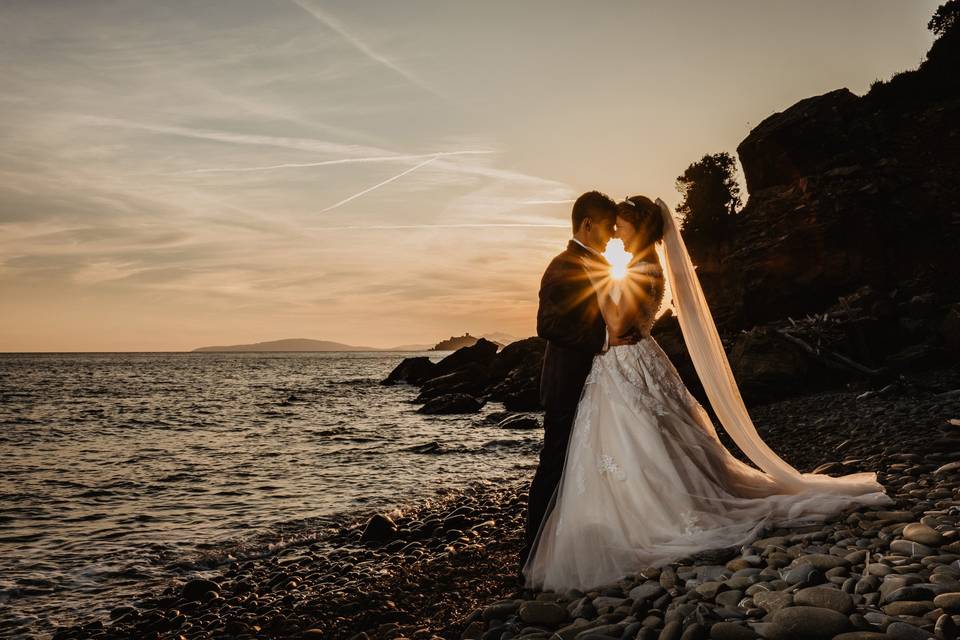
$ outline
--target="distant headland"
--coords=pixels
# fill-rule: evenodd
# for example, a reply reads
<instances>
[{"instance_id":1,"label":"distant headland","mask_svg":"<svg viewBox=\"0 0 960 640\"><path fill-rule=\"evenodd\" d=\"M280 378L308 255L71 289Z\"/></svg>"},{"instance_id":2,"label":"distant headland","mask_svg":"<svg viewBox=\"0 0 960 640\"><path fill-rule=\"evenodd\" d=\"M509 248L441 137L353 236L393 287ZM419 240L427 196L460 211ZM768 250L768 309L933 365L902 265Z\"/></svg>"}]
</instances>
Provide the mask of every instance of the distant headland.
<instances>
[{"instance_id":1,"label":"distant headland","mask_svg":"<svg viewBox=\"0 0 960 640\"><path fill-rule=\"evenodd\" d=\"M432 346L428 344L406 344L388 348L351 345L332 341L298 338L292 338L246 344L197 347L190 352L363 352L386 351L439 351L454 350L475 344L479 338L466 333L464 335L443 340ZM507 334L499 332L481 335L501 347L518 339Z\"/></svg>"},{"instance_id":2,"label":"distant headland","mask_svg":"<svg viewBox=\"0 0 960 640\"><path fill-rule=\"evenodd\" d=\"M485 334L479 337L473 336L468 332L461 336L453 336L436 344L436 345L429 350L439 351L456 350L465 347L473 346L481 337L495 344L500 348L518 340L517 338L504 333L497 333Z\"/></svg>"}]
</instances>

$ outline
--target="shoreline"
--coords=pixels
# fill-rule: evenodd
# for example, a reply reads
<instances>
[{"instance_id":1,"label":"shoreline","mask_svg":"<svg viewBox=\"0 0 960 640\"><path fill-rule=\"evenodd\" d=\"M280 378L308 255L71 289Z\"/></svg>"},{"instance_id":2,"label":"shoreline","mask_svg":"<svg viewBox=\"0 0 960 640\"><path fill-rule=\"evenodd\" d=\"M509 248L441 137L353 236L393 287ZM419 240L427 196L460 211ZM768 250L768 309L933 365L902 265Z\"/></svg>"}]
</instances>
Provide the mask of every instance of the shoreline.
<instances>
[{"instance_id":1,"label":"shoreline","mask_svg":"<svg viewBox=\"0 0 960 640\"><path fill-rule=\"evenodd\" d=\"M745 621L758 623L774 614L755 601L746 609L715 604L723 590L748 598L752 584L736 590L727 585L742 568L755 578L764 571L789 572L800 557L833 554L824 541L849 528L848 517L794 530L783 530L782 552L756 548L746 562L733 558L736 568L709 599L703 597L702 581L684 592L683 581L699 579L679 564L664 572L634 576L634 582L570 599L560 594L536 594L517 588L515 570L523 532L523 513L529 476L512 481L472 483L460 490L448 490L388 512L396 530L377 513L365 513L343 522L321 540L293 542L257 558L231 562L200 581L172 583L160 592L114 608L110 620L59 629L53 638L381 638L496 638L509 630L515 637L544 638L571 625L580 625L559 635L570 640L596 622L598 638L622 624L618 638L631 624L647 622L659 634L672 621L689 628L684 605L695 602L694 611L728 609L735 614L728 622L751 634ZM855 549L877 544L875 564L891 567L890 545L902 537L905 520L934 522L938 517L945 530L955 525L956 515L931 515L926 512L960 510L960 471L934 472L937 468L960 459L960 428L945 421L960 417L960 366L912 375L898 386L878 394L843 391L816 394L750 408L760 431L773 448L803 472L829 462L828 473L876 470L898 504L886 511L901 510L892 521L870 516L876 509L858 509L857 522L871 522ZM861 594L856 609L886 617L878 586ZM640 586L663 597L651 582L675 582L664 593L676 593L662 602L630 596ZM380 527L384 541L360 541L369 521L374 521L369 537ZM940 551L952 579L951 562L960 566L960 555ZM826 570L818 577L828 585L843 572ZM860 565L846 561L844 586ZM937 623L912 613L905 624ZM802 581L788 585L785 596L812 584ZM704 628L719 621L709 617L698 623ZM715 567L710 576L725 577Z\"/></svg>"}]
</instances>

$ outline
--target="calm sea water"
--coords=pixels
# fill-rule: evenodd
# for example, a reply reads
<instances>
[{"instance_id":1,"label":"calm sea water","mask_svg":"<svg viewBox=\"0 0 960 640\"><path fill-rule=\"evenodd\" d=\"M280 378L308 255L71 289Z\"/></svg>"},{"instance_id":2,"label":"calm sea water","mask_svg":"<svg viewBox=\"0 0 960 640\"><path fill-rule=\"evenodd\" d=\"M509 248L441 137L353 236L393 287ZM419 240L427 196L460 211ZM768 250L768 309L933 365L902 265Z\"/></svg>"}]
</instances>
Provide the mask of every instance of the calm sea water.
<instances>
[{"instance_id":1,"label":"calm sea water","mask_svg":"<svg viewBox=\"0 0 960 640\"><path fill-rule=\"evenodd\" d=\"M478 479L531 478L542 431L505 431L483 421L484 416L503 407L492 403L475 416L422 416L416 412L414 387L383 387L380 382L407 353L386 353L246 353L0 354L0 637L48 635L55 626L102 613L180 572L189 572L196 557L217 553L241 555L244 549L315 532L327 516L379 510ZM445 353L425 353L437 361Z\"/></svg>"}]
</instances>

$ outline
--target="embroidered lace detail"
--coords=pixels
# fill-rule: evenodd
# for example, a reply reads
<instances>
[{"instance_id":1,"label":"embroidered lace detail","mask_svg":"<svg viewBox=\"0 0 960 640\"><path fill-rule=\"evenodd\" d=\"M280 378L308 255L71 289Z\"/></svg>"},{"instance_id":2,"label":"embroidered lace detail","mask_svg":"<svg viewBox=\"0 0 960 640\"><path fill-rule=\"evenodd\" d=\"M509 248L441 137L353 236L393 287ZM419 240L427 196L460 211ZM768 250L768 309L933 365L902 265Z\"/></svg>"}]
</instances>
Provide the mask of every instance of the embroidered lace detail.
<instances>
[{"instance_id":1,"label":"embroidered lace detail","mask_svg":"<svg viewBox=\"0 0 960 640\"><path fill-rule=\"evenodd\" d=\"M681 521L684 527L683 534L687 536L694 535L703 532L703 528L698 525L696 516L692 510L686 510L680 514Z\"/></svg>"},{"instance_id":2,"label":"embroidered lace detail","mask_svg":"<svg viewBox=\"0 0 960 640\"><path fill-rule=\"evenodd\" d=\"M625 472L621 469L612 456L608 454L600 454L598 457L598 467L600 474L608 473L621 480L625 480L626 476Z\"/></svg>"},{"instance_id":3,"label":"embroidered lace detail","mask_svg":"<svg viewBox=\"0 0 960 640\"><path fill-rule=\"evenodd\" d=\"M577 466L575 473L575 482L576 490L578 495L582 495L585 491L585 483L584 472L582 466Z\"/></svg>"},{"instance_id":4,"label":"embroidered lace detail","mask_svg":"<svg viewBox=\"0 0 960 640\"><path fill-rule=\"evenodd\" d=\"M639 309L635 325L643 335L648 336L656 318L656 314L662 304L665 288L665 280L662 267L656 262L639 261L630 267L630 274L634 277L634 281L644 290L644 305Z\"/></svg>"}]
</instances>

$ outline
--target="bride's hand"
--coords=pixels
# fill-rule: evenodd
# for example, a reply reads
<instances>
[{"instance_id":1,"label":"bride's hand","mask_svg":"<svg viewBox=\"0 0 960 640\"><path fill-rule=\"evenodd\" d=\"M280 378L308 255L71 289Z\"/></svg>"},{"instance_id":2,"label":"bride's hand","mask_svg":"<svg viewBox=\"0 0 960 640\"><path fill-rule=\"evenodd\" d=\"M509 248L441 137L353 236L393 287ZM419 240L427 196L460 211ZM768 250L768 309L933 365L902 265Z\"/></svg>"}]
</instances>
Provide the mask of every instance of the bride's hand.
<instances>
[{"instance_id":1,"label":"bride's hand","mask_svg":"<svg viewBox=\"0 0 960 640\"><path fill-rule=\"evenodd\" d=\"M584 267L585 271L593 286L598 292L604 290L609 284L609 280L608 275L602 265L596 261L592 261L581 256L580 260Z\"/></svg>"}]
</instances>

